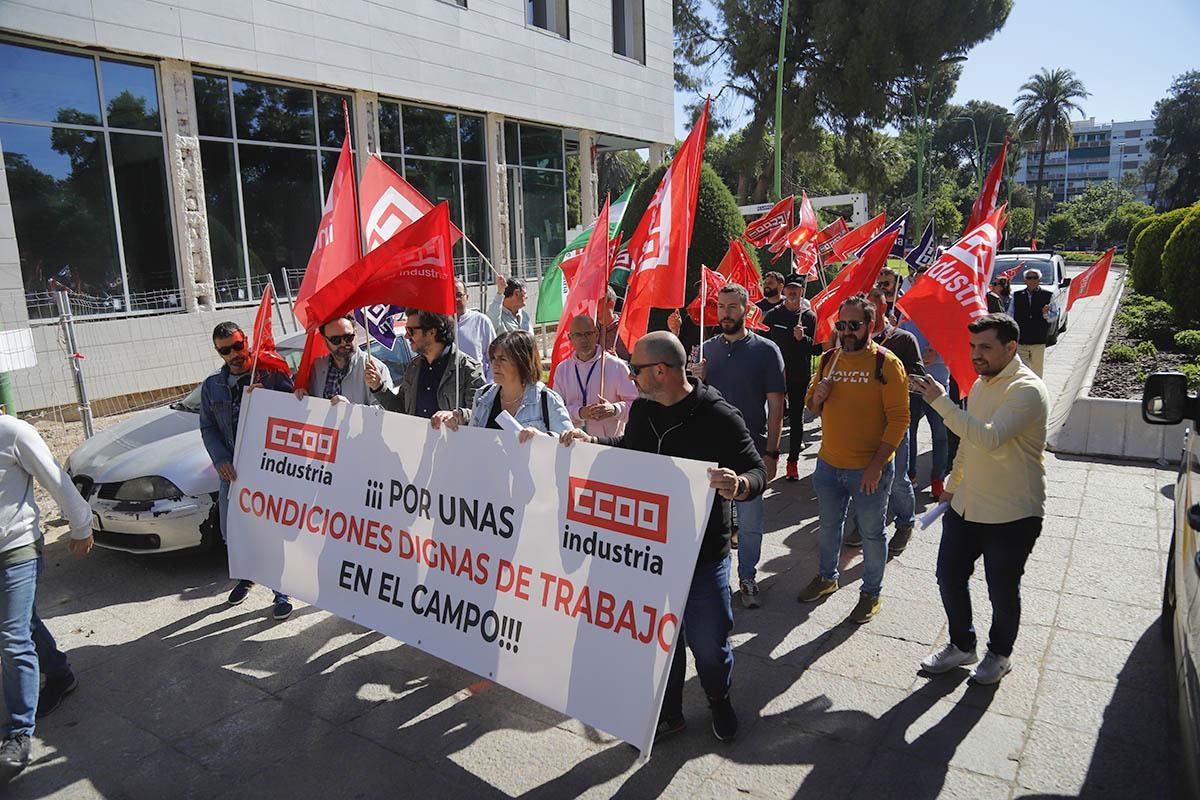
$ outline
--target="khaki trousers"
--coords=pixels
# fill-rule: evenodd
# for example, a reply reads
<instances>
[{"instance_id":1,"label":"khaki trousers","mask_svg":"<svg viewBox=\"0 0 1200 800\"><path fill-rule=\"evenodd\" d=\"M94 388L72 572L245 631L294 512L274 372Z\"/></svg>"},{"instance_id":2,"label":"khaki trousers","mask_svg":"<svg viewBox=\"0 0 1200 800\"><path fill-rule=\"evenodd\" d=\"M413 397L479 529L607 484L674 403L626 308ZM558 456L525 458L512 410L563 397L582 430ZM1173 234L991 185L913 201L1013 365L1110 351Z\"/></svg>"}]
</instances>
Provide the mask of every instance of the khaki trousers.
<instances>
[{"instance_id":1,"label":"khaki trousers","mask_svg":"<svg viewBox=\"0 0 1200 800\"><path fill-rule=\"evenodd\" d=\"M1044 362L1046 346L1043 344L1018 344L1017 352L1023 362L1040 377L1043 377Z\"/></svg>"}]
</instances>

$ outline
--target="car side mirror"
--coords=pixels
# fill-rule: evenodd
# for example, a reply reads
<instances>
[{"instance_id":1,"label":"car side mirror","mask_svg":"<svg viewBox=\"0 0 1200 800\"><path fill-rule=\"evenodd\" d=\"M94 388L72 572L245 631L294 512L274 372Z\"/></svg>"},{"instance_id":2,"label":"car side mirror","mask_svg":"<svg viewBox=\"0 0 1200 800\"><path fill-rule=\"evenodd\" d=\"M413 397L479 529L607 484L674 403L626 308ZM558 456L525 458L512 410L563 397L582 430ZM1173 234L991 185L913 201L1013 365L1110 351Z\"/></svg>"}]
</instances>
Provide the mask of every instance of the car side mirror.
<instances>
[{"instance_id":1,"label":"car side mirror","mask_svg":"<svg viewBox=\"0 0 1200 800\"><path fill-rule=\"evenodd\" d=\"M1146 379L1142 401L1142 417L1145 422L1156 425L1174 425L1183 422L1192 404L1187 391L1187 379L1185 375L1176 372L1154 373Z\"/></svg>"},{"instance_id":2,"label":"car side mirror","mask_svg":"<svg viewBox=\"0 0 1200 800\"><path fill-rule=\"evenodd\" d=\"M1072 279L1071 277L1064 277L1061 281L1059 285L1062 288L1066 288L1070 286Z\"/></svg>"}]
</instances>

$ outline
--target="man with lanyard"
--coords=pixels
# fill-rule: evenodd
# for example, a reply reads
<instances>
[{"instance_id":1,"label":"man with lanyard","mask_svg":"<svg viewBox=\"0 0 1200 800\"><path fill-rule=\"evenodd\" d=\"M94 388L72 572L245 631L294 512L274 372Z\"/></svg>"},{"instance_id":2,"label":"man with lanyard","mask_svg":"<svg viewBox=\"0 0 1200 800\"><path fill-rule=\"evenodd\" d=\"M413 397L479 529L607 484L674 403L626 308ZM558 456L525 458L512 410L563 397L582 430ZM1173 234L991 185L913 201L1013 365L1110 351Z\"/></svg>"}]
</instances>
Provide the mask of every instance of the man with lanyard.
<instances>
[{"instance_id":1,"label":"man with lanyard","mask_svg":"<svg viewBox=\"0 0 1200 800\"><path fill-rule=\"evenodd\" d=\"M355 346L355 333L353 316L349 315L329 321L320 327L320 332L329 349L329 353L315 360L312 368L308 387L297 387L294 392L298 400L310 395L321 397L335 404L342 402L373 406L379 405L379 401L368 389L365 383L365 376L369 364L381 373L387 385L391 385L390 374L384 363Z\"/></svg>"},{"instance_id":2,"label":"man with lanyard","mask_svg":"<svg viewBox=\"0 0 1200 800\"><path fill-rule=\"evenodd\" d=\"M623 432L631 404L638 396L638 391L630 376L626 362L613 355L603 354L598 345L598 332L595 322L587 315L576 315L570 320L568 336L574 351L572 357L558 364L552 379L553 388L560 394L575 426L599 437L618 437Z\"/></svg>"},{"instance_id":3,"label":"man with lanyard","mask_svg":"<svg viewBox=\"0 0 1200 800\"><path fill-rule=\"evenodd\" d=\"M219 477L218 510L222 539L226 537L230 483L237 478L233 462L242 395L251 388L252 355L242 329L233 322L222 322L215 327L213 333L214 347L225 363L205 380L201 389L199 425L203 443ZM276 391L293 391L292 377L273 370L260 370L254 377L257 385ZM288 596L275 590L273 615L276 620L284 620L293 612ZM229 605L238 605L245 600L254 582L240 579L227 597Z\"/></svg>"},{"instance_id":4,"label":"man with lanyard","mask_svg":"<svg viewBox=\"0 0 1200 800\"><path fill-rule=\"evenodd\" d=\"M722 333L702 344L702 359L691 367L695 376L717 390L731 404L740 411L765 463L768 483L777 473L786 387L783 358L774 342L746 329L745 316L749 303L748 292L740 284L730 283L721 287L718 294L717 313ZM752 499L736 502L738 537L738 567L741 601L745 608L758 608L760 604L756 575L764 526L764 504L760 494Z\"/></svg>"},{"instance_id":5,"label":"man with lanyard","mask_svg":"<svg viewBox=\"0 0 1200 800\"><path fill-rule=\"evenodd\" d=\"M450 316L417 309L408 309L406 320L406 334L416 355L407 365L399 386L394 387L386 381L387 369L368 365L365 377L366 384L379 404L387 410L431 419L437 411L460 411L463 419L467 422L478 389L484 385L480 364L455 346L454 321Z\"/></svg>"},{"instance_id":6,"label":"man with lanyard","mask_svg":"<svg viewBox=\"0 0 1200 800\"><path fill-rule=\"evenodd\" d=\"M455 301L458 318L456 341L458 349L464 354L478 362L482 368L485 382L491 380L491 369L488 351L495 336L495 328L489 317L478 310L467 308L468 293L465 283L461 280L455 280Z\"/></svg>"},{"instance_id":7,"label":"man with lanyard","mask_svg":"<svg viewBox=\"0 0 1200 800\"><path fill-rule=\"evenodd\" d=\"M526 291L523 283L519 280L503 278L498 272L495 277L497 293L489 304L488 315L493 323L496 334L517 330L523 330L531 334L533 333L533 324L529 313L525 310L526 300Z\"/></svg>"},{"instance_id":8,"label":"man with lanyard","mask_svg":"<svg viewBox=\"0 0 1200 800\"><path fill-rule=\"evenodd\" d=\"M812 356L821 350L814 342L816 318L804 296L805 279L796 273L785 278L783 291L784 302L766 314L761 323L768 328L766 335L777 345L784 359L789 423L789 450L786 468L787 481L799 481L798 460L803 444L804 398L811 375Z\"/></svg>"}]
</instances>

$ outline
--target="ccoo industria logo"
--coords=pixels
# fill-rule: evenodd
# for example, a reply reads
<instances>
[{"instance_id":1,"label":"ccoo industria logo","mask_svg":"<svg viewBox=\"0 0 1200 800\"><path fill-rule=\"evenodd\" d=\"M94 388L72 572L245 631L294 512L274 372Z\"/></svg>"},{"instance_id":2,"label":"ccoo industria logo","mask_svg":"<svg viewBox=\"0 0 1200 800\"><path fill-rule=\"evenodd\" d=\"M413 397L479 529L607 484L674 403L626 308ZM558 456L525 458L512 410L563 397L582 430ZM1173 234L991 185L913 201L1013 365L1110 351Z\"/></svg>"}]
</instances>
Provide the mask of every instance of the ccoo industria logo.
<instances>
[{"instance_id":1,"label":"ccoo industria logo","mask_svg":"<svg viewBox=\"0 0 1200 800\"><path fill-rule=\"evenodd\" d=\"M572 476L569 480L569 495L566 516L571 521L659 543L667 542L667 522L669 498L664 495Z\"/></svg>"},{"instance_id":2,"label":"ccoo industria logo","mask_svg":"<svg viewBox=\"0 0 1200 800\"><path fill-rule=\"evenodd\" d=\"M336 460L339 432L335 429L301 423L292 420L269 417L267 424L265 447L270 450L301 457L332 463Z\"/></svg>"}]
</instances>

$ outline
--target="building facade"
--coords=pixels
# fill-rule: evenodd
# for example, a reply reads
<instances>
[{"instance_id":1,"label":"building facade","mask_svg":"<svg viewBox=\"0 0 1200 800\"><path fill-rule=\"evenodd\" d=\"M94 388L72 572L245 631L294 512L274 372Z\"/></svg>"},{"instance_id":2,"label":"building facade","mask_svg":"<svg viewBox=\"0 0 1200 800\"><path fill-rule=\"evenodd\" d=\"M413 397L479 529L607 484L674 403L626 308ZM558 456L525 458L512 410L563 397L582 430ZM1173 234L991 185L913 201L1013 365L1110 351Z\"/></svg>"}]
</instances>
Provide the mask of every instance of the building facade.
<instances>
[{"instance_id":1,"label":"building facade","mask_svg":"<svg viewBox=\"0 0 1200 800\"><path fill-rule=\"evenodd\" d=\"M93 397L189 385L216 365L209 336L217 320L249 321L268 280L282 296L299 285L348 123L358 170L376 152L433 202L449 201L453 220L471 239L456 254L462 274L489 281L481 256L509 275L540 254L548 260L566 244L567 158L579 154L583 219L596 215L594 155L605 150L648 148L655 159L673 139L672 22L668 0L338 0L316 5L298 0L66 0L49 5L36 0L6 0L0 4L0 318L0 330L31 327L40 367L11 373L18 410L70 404L74 394L58 331L53 289L69 290L72 312L88 325L86 365Z\"/></svg>"},{"instance_id":2,"label":"building facade","mask_svg":"<svg viewBox=\"0 0 1200 800\"><path fill-rule=\"evenodd\" d=\"M1143 176L1142 168L1151 156L1149 145L1154 139L1154 120L1140 120L1124 122L1097 123L1093 117L1071 123L1071 144L1069 149L1047 151L1042 184L1052 193L1055 204L1078 197L1089 185L1106 181L1112 181L1131 189L1139 201L1148 203L1154 183ZM1037 181L1040 150L1026 153L1014 178L1033 191Z\"/></svg>"}]
</instances>

